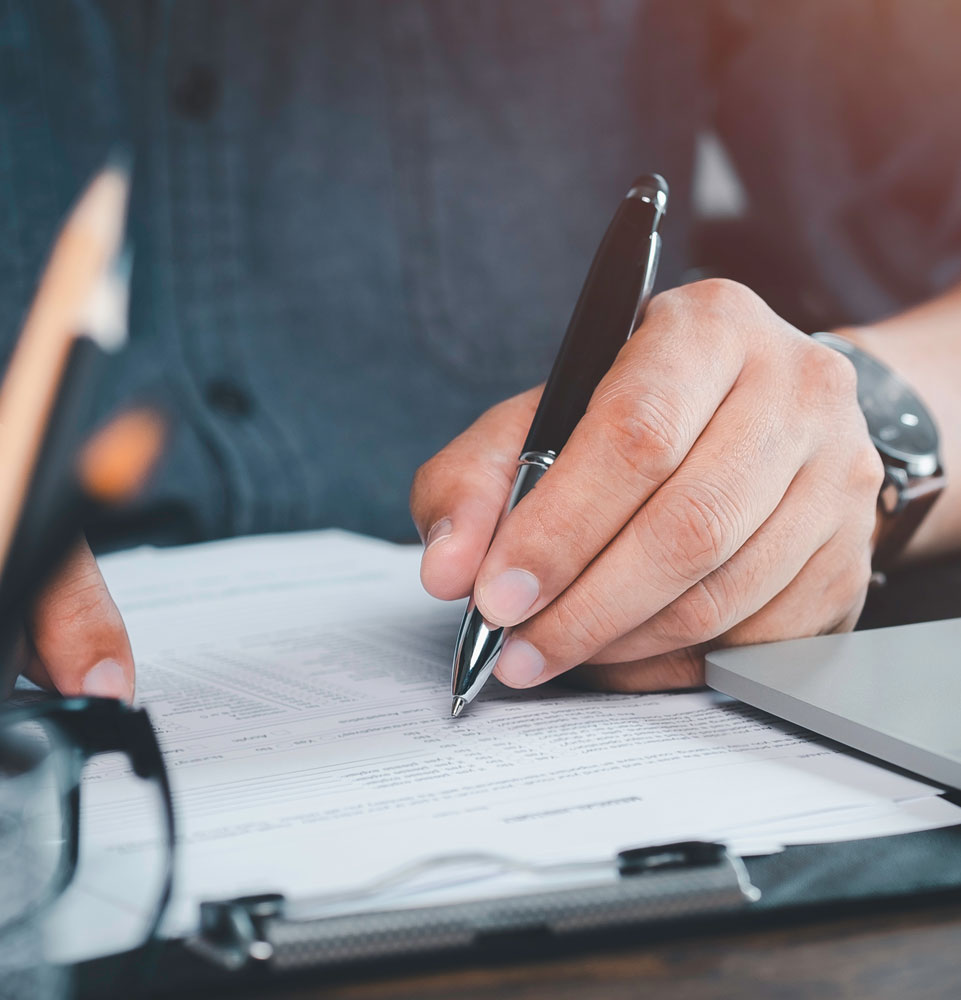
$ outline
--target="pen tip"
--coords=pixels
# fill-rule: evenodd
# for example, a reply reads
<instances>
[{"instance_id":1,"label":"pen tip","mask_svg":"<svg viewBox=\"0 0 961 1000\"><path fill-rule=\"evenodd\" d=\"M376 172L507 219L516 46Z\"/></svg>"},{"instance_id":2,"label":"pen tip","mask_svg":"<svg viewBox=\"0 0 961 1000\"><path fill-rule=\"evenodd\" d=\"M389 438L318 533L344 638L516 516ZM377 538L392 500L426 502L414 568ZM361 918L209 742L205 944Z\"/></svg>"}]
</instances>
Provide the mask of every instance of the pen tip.
<instances>
[{"instance_id":1,"label":"pen tip","mask_svg":"<svg viewBox=\"0 0 961 1000\"><path fill-rule=\"evenodd\" d=\"M467 700L460 696L452 698L451 717L456 718L460 715L467 704Z\"/></svg>"}]
</instances>

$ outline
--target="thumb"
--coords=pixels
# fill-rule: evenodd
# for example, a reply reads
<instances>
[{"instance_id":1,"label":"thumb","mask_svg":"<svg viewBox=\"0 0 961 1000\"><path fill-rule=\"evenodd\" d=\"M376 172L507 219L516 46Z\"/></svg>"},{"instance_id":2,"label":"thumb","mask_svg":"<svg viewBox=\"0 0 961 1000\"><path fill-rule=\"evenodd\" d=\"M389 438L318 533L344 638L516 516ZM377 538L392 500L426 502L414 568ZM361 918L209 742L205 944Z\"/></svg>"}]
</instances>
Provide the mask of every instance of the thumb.
<instances>
[{"instance_id":1,"label":"thumb","mask_svg":"<svg viewBox=\"0 0 961 1000\"><path fill-rule=\"evenodd\" d=\"M473 424L418 470L411 489L410 501L412 516L425 545L420 578L426 590L436 597L448 600L463 598L471 592L478 569L485 555L511 488L518 458L542 390L538 387L503 402L487 411Z\"/></svg>"},{"instance_id":2,"label":"thumb","mask_svg":"<svg viewBox=\"0 0 961 1000\"><path fill-rule=\"evenodd\" d=\"M86 542L81 542L71 553L36 601L28 625L29 636L37 658L30 673L50 683L63 694L113 697L131 701L134 693L134 667L131 647L120 613L111 597L95 560Z\"/></svg>"}]
</instances>

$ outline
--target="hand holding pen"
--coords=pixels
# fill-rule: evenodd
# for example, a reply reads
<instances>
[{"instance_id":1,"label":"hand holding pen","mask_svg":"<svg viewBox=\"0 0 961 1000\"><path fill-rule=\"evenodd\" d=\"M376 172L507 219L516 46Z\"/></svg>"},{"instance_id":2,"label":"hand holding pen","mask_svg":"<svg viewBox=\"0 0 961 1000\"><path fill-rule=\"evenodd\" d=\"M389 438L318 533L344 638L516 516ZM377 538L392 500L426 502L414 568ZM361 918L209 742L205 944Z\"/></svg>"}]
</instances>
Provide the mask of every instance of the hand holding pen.
<instances>
[{"instance_id":1,"label":"hand holding pen","mask_svg":"<svg viewBox=\"0 0 961 1000\"><path fill-rule=\"evenodd\" d=\"M480 667L493 650L496 676L511 687L532 687L577 668L578 682L609 690L645 691L702 685L704 652L709 647L766 641L851 628L858 617L868 582L880 467L858 406L853 368L773 313L754 293L732 281L708 280L670 290L652 299L642 324L621 347L586 402L586 408L542 479L506 514L519 456L539 406L540 388L496 405L419 470L411 494L412 514L426 545L420 575L427 591L445 600L472 596L484 629L472 625L473 667Z\"/></svg>"}]
</instances>

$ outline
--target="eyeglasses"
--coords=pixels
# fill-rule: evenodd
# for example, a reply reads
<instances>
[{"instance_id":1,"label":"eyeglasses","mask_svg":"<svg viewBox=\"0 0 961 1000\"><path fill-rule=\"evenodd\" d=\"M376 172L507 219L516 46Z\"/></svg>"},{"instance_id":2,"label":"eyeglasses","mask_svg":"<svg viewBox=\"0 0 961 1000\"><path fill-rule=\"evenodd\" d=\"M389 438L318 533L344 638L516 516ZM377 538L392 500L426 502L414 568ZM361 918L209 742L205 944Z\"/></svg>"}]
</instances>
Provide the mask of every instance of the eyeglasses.
<instances>
[{"instance_id":1,"label":"eyeglasses","mask_svg":"<svg viewBox=\"0 0 961 1000\"><path fill-rule=\"evenodd\" d=\"M162 810L163 861L158 891L144 927L145 944L154 939L172 892L175 827L171 792L163 758L147 712L110 699L69 698L43 700L27 706L0 708L0 876L7 886L0 896L0 938L24 923L42 916L74 881L80 856L81 778L91 759L108 753L124 756L133 774L154 788Z\"/></svg>"}]
</instances>

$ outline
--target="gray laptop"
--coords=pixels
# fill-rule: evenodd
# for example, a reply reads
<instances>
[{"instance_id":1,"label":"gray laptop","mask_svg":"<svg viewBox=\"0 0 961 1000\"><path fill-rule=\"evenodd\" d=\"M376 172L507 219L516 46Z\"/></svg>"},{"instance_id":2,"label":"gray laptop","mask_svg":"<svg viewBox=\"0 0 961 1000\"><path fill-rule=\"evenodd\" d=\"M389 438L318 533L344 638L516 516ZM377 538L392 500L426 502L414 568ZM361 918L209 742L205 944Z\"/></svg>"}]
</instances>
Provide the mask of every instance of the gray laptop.
<instances>
[{"instance_id":1,"label":"gray laptop","mask_svg":"<svg viewBox=\"0 0 961 1000\"><path fill-rule=\"evenodd\" d=\"M712 688L839 742L943 784L961 789L961 618L716 651L707 655L707 682Z\"/></svg>"}]
</instances>

